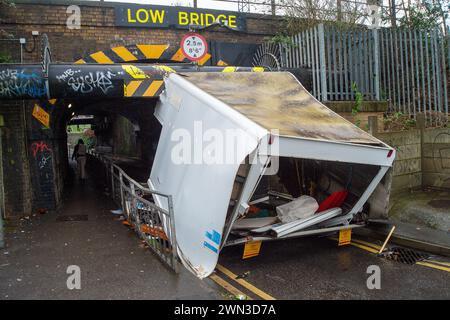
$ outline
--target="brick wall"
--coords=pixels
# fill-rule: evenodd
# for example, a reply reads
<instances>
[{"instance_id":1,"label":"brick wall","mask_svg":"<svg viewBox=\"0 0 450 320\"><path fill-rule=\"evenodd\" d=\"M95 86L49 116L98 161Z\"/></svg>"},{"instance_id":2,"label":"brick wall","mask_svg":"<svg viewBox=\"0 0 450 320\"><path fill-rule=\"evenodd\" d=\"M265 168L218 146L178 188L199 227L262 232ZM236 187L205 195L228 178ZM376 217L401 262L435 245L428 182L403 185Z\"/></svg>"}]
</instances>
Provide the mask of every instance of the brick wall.
<instances>
[{"instance_id":1,"label":"brick wall","mask_svg":"<svg viewBox=\"0 0 450 320\"><path fill-rule=\"evenodd\" d=\"M63 119L57 111L58 107L43 106L51 115L51 129L45 129L31 115L35 101L9 103L0 100L0 113L4 116L5 126L2 130L3 135L2 144L6 215L10 217L26 215L37 209L43 208L51 210L57 209L63 192L64 180L68 171L65 124L68 119ZM71 30L66 27L66 21L69 15L66 13L67 5L57 4L63 1L49 1L39 0L33 1L17 0L15 7L0 6L0 29L16 38L27 38L26 49L32 53L23 51L23 62L41 62L40 37L34 42L30 33L35 30L48 35L52 51L52 62L73 62L93 52L120 45L147 43L168 43L173 47L178 48L180 40L187 30L114 27L114 10L109 3L89 2L81 3L81 30ZM208 40L233 43L261 43L276 33L281 24L281 19L259 15L247 15L247 33L230 31L220 27L214 27L203 33ZM136 141L138 150L142 158L151 162L152 149L156 148L159 126L150 109L140 110L138 120L140 129ZM20 48L17 42L2 42L1 53L8 49L15 62L20 62ZM0 31L0 38L6 37ZM77 2L70 0L70 5Z\"/></svg>"},{"instance_id":2,"label":"brick wall","mask_svg":"<svg viewBox=\"0 0 450 320\"><path fill-rule=\"evenodd\" d=\"M36 30L41 33L47 33L51 44L54 61L72 62L90 53L119 45L125 45L139 43L168 43L172 46L178 47L180 40L187 30L118 27L114 26L114 9L106 3L100 7L99 2L81 5L81 30L71 30L66 27L66 21L69 16L66 12L67 6L61 5L26 4L18 2L14 7L4 7L0 10L1 28L17 37L26 37L28 41L28 47L32 48L31 31ZM249 14L247 18L247 29L245 33L232 31L219 27L215 27L203 33L208 40L249 43L261 43L268 37L274 36L282 23L281 19L268 16ZM35 50L32 54L25 53L24 58L25 62L33 62L40 61L40 50ZM45 1L35 1L40 3Z\"/></svg>"},{"instance_id":3,"label":"brick wall","mask_svg":"<svg viewBox=\"0 0 450 320\"><path fill-rule=\"evenodd\" d=\"M4 127L1 128L2 132L3 175L3 179L5 198L5 217L12 218L31 212L32 204L31 182L28 158L28 152L26 140L26 135L25 120L21 111L23 106L21 101L16 102L2 103L0 111L4 119Z\"/></svg>"}]
</instances>

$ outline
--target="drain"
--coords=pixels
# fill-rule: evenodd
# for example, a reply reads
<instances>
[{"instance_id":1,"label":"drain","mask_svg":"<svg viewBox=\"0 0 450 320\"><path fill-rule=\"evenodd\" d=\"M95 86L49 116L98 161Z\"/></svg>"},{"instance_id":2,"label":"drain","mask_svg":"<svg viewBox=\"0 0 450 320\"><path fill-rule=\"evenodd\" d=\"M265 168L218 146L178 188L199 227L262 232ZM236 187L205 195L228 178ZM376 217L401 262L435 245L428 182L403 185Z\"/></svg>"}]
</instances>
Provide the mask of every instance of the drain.
<instances>
[{"instance_id":1,"label":"drain","mask_svg":"<svg viewBox=\"0 0 450 320\"><path fill-rule=\"evenodd\" d=\"M410 265L414 264L419 261L421 261L428 258L428 255L414 251L415 250L404 248L399 247L395 247L383 254L383 257L389 260L391 260Z\"/></svg>"},{"instance_id":2,"label":"drain","mask_svg":"<svg viewBox=\"0 0 450 320\"><path fill-rule=\"evenodd\" d=\"M56 221L60 222L75 221L87 221L88 219L88 215L61 215L56 218Z\"/></svg>"}]
</instances>

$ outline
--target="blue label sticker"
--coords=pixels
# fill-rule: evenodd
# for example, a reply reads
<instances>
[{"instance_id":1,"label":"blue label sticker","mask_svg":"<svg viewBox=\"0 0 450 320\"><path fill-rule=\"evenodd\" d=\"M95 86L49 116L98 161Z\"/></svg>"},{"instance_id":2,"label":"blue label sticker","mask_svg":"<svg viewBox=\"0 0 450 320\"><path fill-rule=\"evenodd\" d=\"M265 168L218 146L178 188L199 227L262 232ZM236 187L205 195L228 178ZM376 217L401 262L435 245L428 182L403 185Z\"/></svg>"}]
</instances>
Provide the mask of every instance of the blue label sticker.
<instances>
[{"instance_id":1,"label":"blue label sticker","mask_svg":"<svg viewBox=\"0 0 450 320\"><path fill-rule=\"evenodd\" d=\"M206 232L206 237L218 245L220 244L220 240L221 236L217 231L213 230L212 233L208 232Z\"/></svg>"},{"instance_id":2,"label":"blue label sticker","mask_svg":"<svg viewBox=\"0 0 450 320\"><path fill-rule=\"evenodd\" d=\"M213 252L217 254L218 253L218 249L213 246L209 243L205 241L203 244L204 246L205 247L213 251Z\"/></svg>"},{"instance_id":3,"label":"blue label sticker","mask_svg":"<svg viewBox=\"0 0 450 320\"><path fill-rule=\"evenodd\" d=\"M213 232L206 232L205 235L206 238L214 243L214 244L209 243L211 242L205 241L204 240L203 246L209 249L215 253L217 254L219 250L219 247L221 238L221 234L214 230L211 231Z\"/></svg>"}]
</instances>

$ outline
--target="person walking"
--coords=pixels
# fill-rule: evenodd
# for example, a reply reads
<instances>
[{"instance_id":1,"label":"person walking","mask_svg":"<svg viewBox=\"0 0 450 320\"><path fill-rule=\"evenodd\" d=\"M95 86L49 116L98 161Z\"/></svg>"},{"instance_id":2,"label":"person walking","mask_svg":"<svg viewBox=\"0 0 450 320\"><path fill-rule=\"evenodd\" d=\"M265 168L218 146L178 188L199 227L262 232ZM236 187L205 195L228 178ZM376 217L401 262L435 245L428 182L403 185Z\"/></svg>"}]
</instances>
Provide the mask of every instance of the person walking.
<instances>
[{"instance_id":1,"label":"person walking","mask_svg":"<svg viewBox=\"0 0 450 320\"><path fill-rule=\"evenodd\" d=\"M72 160L76 159L77 163L77 166L78 176L83 182L86 178L85 168L86 162L86 147L83 140L79 139L77 144L74 148L74 150L72 156Z\"/></svg>"}]
</instances>

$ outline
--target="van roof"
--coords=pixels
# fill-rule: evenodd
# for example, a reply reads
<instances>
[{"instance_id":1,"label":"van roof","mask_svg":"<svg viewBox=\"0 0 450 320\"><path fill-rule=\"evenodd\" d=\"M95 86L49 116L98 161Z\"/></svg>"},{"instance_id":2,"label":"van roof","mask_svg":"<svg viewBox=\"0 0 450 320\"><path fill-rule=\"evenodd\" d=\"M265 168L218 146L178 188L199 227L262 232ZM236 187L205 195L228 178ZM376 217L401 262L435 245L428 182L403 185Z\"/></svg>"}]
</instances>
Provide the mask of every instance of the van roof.
<instances>
[{"instance_id":1,"label":"van roof","mask_svg":"<svg viewBox=\"0 0 450 320\"><path fill-rule=\"evenodd\" d=\"M315 139L339 142L373 145L384 145L382 142L356 126L328 108L312 96L290 72L225 72L221 73L213 72L199 72L195 73L183 74L184 78L202 90L226 104L262 127L269 130L278 128L280 136L287 136L296 138Z\"/></svg>"}]
</instances>

